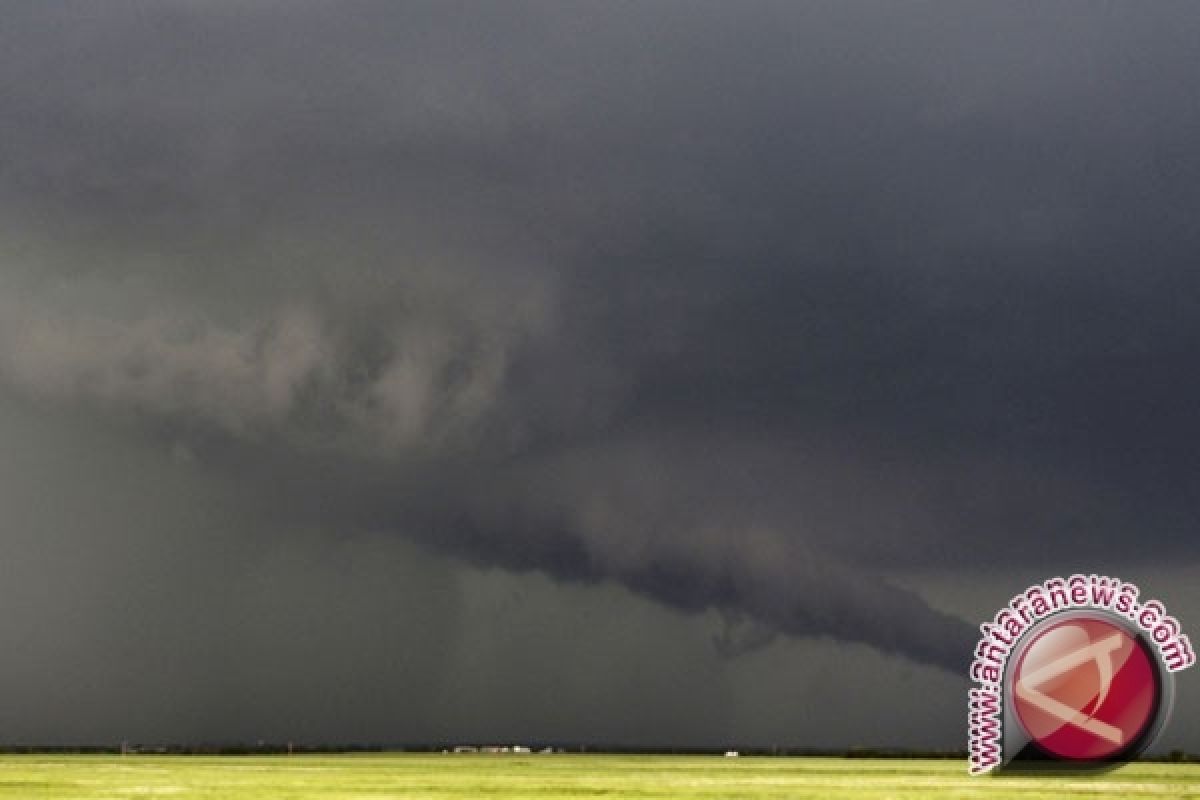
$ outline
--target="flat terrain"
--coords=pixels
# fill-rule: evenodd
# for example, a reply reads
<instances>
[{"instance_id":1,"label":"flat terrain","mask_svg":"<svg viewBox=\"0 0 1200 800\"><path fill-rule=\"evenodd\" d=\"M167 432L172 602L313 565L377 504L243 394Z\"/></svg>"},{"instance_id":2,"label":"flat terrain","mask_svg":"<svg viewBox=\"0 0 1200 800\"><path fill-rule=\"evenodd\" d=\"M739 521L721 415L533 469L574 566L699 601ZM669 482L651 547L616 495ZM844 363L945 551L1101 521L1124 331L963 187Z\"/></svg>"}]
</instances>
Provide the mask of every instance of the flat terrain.
<instances>
[{"instance_id":1,"label":"flat terrain","mask_svg":"<svg viewBox=\"0 0 1200 800\"><path fill-rule=\"evenodd\" d=\"M964 762L951 761L665 756L556 755L370 755L234 756L0 756L0 798L67 800L115 800L157 798L224 800L380 800L384 798L459 800L478 798L867 798L929 798L1200 797L1200 765L1136 764L1103 775L1084 778L967 777Z\"/></svg>"}]
</instances>

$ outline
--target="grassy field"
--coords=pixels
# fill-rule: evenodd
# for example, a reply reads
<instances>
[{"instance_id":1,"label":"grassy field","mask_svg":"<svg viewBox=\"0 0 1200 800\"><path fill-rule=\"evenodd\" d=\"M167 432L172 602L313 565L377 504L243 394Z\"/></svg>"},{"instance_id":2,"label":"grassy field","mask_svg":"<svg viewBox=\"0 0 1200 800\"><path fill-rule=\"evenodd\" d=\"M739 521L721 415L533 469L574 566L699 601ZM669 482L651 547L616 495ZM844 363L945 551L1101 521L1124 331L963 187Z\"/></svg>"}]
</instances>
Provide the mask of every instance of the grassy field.
<instances>
[{"instance_id":1,"label":"grassy field","mask_svg":"<svg viewBox=\"0 0 1200 800\"><path fill-rule=\"evenodd\" d=\"M115 800L157 798L224 800L380 800L384 798L463 800L470 798L803 798L927 798L1200 797L1200 765L1136 764L1099 776L1083 778L967 777L964 762L805 758L738 758L677 756L537 755L371 755L237 756L0 756L0 798L31 800Z\"/></svg>"}]
</instances>

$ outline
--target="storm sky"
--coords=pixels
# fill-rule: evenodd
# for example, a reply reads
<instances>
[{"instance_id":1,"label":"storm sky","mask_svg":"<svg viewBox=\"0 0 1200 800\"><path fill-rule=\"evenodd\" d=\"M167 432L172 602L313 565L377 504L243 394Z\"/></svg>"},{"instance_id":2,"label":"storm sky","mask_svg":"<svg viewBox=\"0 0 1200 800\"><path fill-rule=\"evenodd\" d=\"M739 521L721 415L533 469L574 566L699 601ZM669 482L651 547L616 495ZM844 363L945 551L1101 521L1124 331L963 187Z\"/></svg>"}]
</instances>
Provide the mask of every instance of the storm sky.
<instances>
[{"instance_id":1,"label":"storm sky","mask_svg":"<svg viewBox=\"0 0 1200 800\"><path fill-rule=\"evenodd\" d=\"M0 704L0 743L557 741L677 746L965 746L965 669L978 623L1030 582L1083 570L1136 580L1188 626L1200 623L1200 270L1200 10L1192 3L529 3L113 2L0 3ZM1200 750L1200 684L1186 672L1163 744Z\"/></svg>"}]
</instances>

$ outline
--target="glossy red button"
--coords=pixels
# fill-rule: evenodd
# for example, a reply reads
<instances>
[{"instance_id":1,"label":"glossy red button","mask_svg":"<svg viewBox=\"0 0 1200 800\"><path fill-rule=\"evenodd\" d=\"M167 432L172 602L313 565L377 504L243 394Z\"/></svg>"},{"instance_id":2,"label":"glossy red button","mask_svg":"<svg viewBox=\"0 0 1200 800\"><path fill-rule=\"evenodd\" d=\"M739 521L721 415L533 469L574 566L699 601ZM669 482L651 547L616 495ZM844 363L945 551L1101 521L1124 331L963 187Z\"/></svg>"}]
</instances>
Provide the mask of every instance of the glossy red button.
<instances>
[{"instance_id":1,"label":"glossy red button","mask_svg":"<svg viewBox=\"0 0 1200 800\"><path fill-rule=\"evenodd\" d=\"M1042 628L1021 656L1013 673L1011 689L1015 711L1032 741L1055 757L1076 760L1102 759L1120 752L1141 736L1155 716L1159 699L1153 664L1143 645L1121 626L1103 619L1076 617Z\"/></svg>"}]
</instances>

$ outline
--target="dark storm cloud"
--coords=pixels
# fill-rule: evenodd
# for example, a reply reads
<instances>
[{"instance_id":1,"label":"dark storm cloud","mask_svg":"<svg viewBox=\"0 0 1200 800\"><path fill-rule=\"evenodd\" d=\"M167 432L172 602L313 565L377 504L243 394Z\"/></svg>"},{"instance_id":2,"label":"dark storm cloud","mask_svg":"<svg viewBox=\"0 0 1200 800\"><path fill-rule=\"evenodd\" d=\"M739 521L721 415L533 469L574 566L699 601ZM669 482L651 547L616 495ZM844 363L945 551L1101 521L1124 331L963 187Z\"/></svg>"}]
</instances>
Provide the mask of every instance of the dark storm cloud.
<instances>
[{"instance_id":1,"label":"dark storm cloud","mask_svg":"<svg viewBox=\"0 0 1200 800\"><path fill-rule=\"evenodd\" d=\"M1200 104L1189 89L1200 17L1188 6L1031 7L831 4L356 4L117 4L8 7L0 42L0 291L0 375L7 384L83 417L125 420L238 483L242 514L315 520L332 534L370 529L425 542L468 562L589 583L615 582L679 611L721 610L749 627L722 640L727 650L770 641L773 634L863 642L929 664L956 669L969 649L971 625L932 608L888 573L916 566L955 569L981 558L1057 569L1083 543L1101 558L1195 558L1197 383L1191 368L1200 334L1197 224Z\"/></svg>"}]
</instances>

